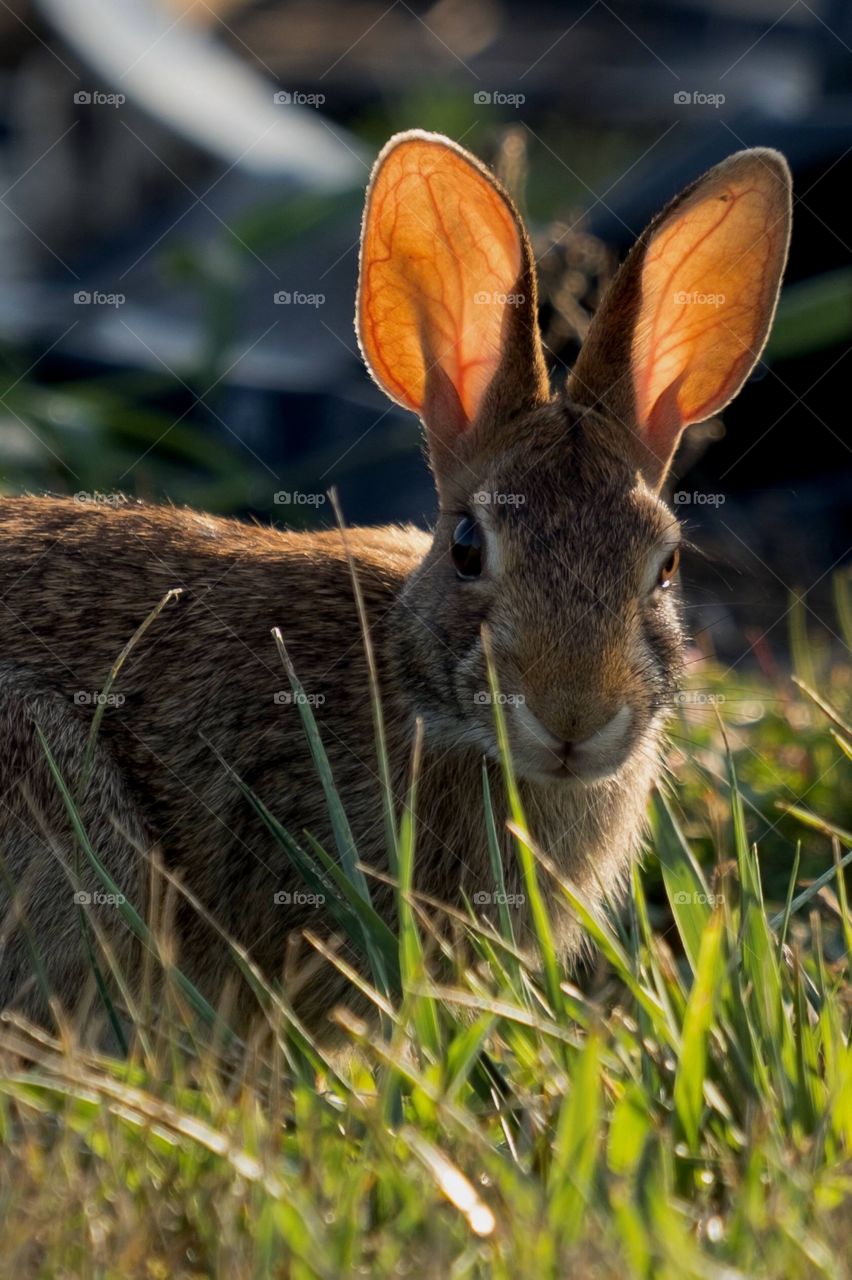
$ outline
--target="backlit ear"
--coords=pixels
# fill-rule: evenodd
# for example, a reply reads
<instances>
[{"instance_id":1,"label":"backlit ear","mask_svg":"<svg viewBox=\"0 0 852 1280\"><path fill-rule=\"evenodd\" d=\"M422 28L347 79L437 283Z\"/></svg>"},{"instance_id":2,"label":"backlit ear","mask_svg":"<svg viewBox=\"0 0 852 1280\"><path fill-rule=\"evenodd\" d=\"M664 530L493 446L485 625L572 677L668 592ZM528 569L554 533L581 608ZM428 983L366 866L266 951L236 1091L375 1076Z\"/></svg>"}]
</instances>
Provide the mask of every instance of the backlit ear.
<instances>
[{"instance_id":1,"label":"backlit ear","mask_svg":"<svg viewBox=\"0 0 852 1280\"><path fill-rule=\"evenodd\" d=\"M548 386L537 326L535 273L529 244L520 216L494 178L476 159L442 136L415 131L395 136L379 155L368 190L362 232L356 325L362 352L373 377L392 399L419 414L426 424L434 465L451 454L460 436L487 431L488 423L548 398Z\"/></svg>"},{"instance_id":2,"label":"backlit ear","mask_svg":"<svg viewBox=\"0 0 852 1280\"><path fill-rule=\"evenodd\" d=\"M646 476L655 487L661 484L684 427L717 413L736 395L759 357L770 330L788 250L791 214L791 179L785 159L774 150L756 149L736 154L715 167L673 201L646 230L618 272L596 316L568 384L568 394L576 403L599 407L635 433Z\"/></svg>"}]
</instances>

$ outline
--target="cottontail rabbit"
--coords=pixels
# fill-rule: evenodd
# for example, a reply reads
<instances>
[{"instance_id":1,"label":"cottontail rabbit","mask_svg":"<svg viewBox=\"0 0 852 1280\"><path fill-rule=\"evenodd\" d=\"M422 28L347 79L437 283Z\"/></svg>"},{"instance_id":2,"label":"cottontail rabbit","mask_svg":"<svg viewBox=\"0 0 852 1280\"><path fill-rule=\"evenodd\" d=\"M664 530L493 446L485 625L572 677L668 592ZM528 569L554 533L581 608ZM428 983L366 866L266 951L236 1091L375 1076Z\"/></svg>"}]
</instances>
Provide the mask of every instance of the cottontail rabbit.
<instances>
[{"instance_id":1,"label":"cottontail rabbit","mask_svg":"<svg viewBox=\"0 0 852 1280\"><path fill-rule=\"evenodd\" d=\"M684 646L675 592L680 530L659 492L683 428L722 409L743 385L768 336L787 250L791 207L790 178L784 158L769 149L740 152L711 170L671 202L640 238L615 277L567 385L549 388L536 319L536 270L520 215L486 168L446 137L411 131L393 138L381 153L368 189L362 239L356 330L368 368L390 398L421 416L440 503L435 528L359 528L347 533L365 600L379 675L394 787L403 796L416 717L426 726L418 802L417 888L449 903L488 901L495 889L483 816L482 760L487 760L499 823L505 811L481 628L488 626L511 748L532 832L539 846L592 900L623 885L637 844ZM272 978L280 977L288 946L304 927L323 930L323 911L297 899L303 884L216 756L220 753L292 834L308 831L334 849L324 797L270 632L279 626L315 713L363 863L388 870L367 667L341 531L286 533L177 509L23 497L0 503L0 769L3 918L0 999L39 1012L29 944L36 943L50 984L66 1006L77 1002L89 969L81 944L75 886L93 897L84 906L133 974L137 961L102 884L69 875L80 862L65 807L35 731L38 724L78 805L93 846L128 899L144 911L152 847ZM194 909L183 904L173 922L180 967L214 1000L232 963ZM164 594L178 586L184 593L159 614L120 671L87 774L83 765L94 708L116 656ZM320 1024L341 993L327 965L294 995L303 1015ZM505 888L522 895L513 853L506 842ZM374 902L390 915L392 891L377 881ZM575 946L569 920L556 919L564 950Z\"/></svg>"}]
</instances>

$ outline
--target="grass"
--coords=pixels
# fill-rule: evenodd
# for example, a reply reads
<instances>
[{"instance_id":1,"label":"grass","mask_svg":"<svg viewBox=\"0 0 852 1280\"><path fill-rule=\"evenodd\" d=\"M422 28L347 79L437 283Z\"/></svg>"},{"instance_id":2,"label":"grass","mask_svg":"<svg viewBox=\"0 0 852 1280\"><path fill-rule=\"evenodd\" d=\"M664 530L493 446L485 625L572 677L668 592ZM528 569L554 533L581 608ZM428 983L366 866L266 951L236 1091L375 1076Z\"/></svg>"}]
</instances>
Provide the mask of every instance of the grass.
<instances>
[{"instance_id":1,"label":"grass","mask_svg":"<svg viewBox=\"0 0 852 1280\"><path fill-rule=\"evenodd\" d=\"M536 925L540 962L533 967L514 949L510 907L494 932L470 912L461 923L476 962L462 964L448 924L427 913L410 889L417 855L416 760L400 825L388 831L398 887L397 929L379 921L307 700L299 704L336 835L333 853L292 835L254 801L309 888L321 886L339 931L364 957L364 971L350 976L378 1012L374 1023L339 1014L344 1053L331 1054L313 1040L239 947L233 956L266 1018L267 1036L242 1044L171 966L167 933L145 935L170 977L162 999L124 993L130 1044L125 1057L84 1048L63 1019L51 1035L6 1014L0 1024L0 1219L3 1223L2 1275L128 1277L482 1277L782 1277L847 1275L852 1125L849 964L852 927L841 864L852 858L850 666L836 656L850 641L849 577L838 580L838 638L824 647L797 605L791 630L800 682L698 664L672 728L669 786L653 799L650 850L625 910L598 916L566 882L560 887L598 948L581 974L564 971L554 951L538 888L553 872L530 839L505 757L516 844ZM81 856L99 860L80 829ZM329 964L344 962L316 939Z\"/></svg>"}]
</instances>

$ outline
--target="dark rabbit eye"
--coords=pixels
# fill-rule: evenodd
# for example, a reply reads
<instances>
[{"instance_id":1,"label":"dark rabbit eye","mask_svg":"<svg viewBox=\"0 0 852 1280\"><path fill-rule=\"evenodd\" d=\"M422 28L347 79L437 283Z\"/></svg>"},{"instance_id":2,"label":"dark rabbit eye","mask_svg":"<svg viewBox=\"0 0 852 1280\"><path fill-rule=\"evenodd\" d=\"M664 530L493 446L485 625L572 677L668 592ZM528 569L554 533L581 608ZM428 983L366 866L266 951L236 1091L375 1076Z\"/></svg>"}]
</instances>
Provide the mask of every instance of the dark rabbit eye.
<instances>
[{"instance_id":1,"label":"dark rabbit eye","mask_svg":"<svg viewBox=\"0 0 852 1280\"><path fill-rule=\"evenodd\" d=\"M678 568L680 560L680 549L675 546L659 571L657 581L657 586L662 589L668 588Z\"/></svg>"},{"instance_id":2,"label":"dark rabbit eye","mask_svg":"<svg viewBox=\"0 0 852 1280\"><path fill-rule=\"evenodd\" d=\"M451 552L453 562L459 577L466 580L473 579L479 576L482 570L483 552L481 531L475 520L469 516L464 516L458 523L454 531Z\"/></svg>"}]
</instances>

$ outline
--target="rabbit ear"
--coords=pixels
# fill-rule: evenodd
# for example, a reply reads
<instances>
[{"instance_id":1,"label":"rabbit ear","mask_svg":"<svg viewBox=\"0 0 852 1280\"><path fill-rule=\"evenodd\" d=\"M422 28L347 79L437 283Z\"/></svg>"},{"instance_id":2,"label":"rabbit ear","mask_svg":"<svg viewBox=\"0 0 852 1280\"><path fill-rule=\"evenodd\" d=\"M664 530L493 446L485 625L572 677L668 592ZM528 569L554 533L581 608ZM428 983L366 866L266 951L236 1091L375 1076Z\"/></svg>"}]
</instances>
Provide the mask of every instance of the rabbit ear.
<instances>
[{"instance_id":1,"label":"rabbit ear","mask_svg":"<svg viewBox=\"0 0 852 1280\"><path fill-rule=\"evenodd\" d=\"M648 227L617 274L599 310L568 383L568 395L576 403L599 407L635 432L644 469L651 484L661 485L683 429L718 412L736 395L761 353L771 326L788 249L791 214L791 179L787 163L779 153L764 148L735 153L685 190Z\"/></svg>"},{"instance_id":2,"label":"rabbit ear","mask_svg":"<svg viewBox=\"0 0 852 1280\"><path fill-rule=\"evenodd\" d=\"M362 232L356 324L360 345L370 372L391 399L419 414L427 427L434 466L442 452L452 454L460 436L491 421L548 398L549 391L537 324L535 274L531 250L520 216L492 175L473 157L443 136L414 131L393 137L378 158L368 190Z\"/></svg>"}]
</instances>

